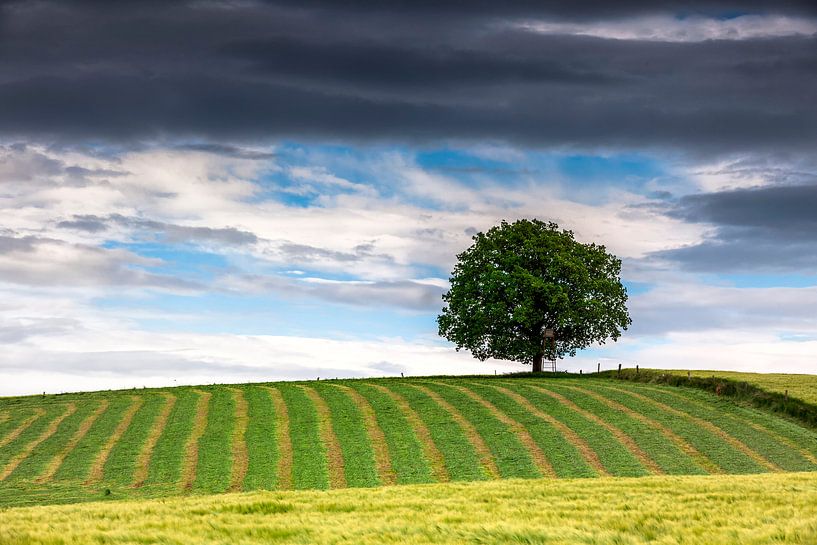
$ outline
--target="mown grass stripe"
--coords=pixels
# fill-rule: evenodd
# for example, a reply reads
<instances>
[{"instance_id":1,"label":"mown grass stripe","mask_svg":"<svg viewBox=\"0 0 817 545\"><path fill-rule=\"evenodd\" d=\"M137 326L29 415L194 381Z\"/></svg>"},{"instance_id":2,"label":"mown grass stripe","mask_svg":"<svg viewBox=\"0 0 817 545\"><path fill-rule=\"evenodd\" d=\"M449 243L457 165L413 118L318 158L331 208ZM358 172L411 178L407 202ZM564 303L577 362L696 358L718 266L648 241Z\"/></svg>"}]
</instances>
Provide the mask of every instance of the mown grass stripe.
<instances>
[{"instance_id":1,"label":"mown grass stripe","mask_svg":"<svg viewBox=\"0 0 817 545\"><path fill-rule=\"evenodd\" d=\"M576 386L565 386L583 393L607 405L612 409L618 411L631 417L658 431L669 441L676 445L678 449L691 458L701 469L710 474L722 474L723 470L707 456L702 453L691 444L668 427L653 419L607 397L597 392Z\"/></svg>"},{"instance_id":2,"label":"mown grass stripe","mask_svg":"<svg viewBox=\"0 0 817 545\"><path fill-rule=\"evenodd\" d=\"M386 486L395 484L396 478L392 466L385 434L378 423L374 410L367 400L355 390L343 384L327 383L336 389L343 399L350 402L355 411L347 411L346 419L348 420L345 434L344 456L354 464L346 464L346 479L350 486L371 486L382 485ZM344 417L336 405L332 410L333 417L339 420ZM337 401L336 396L330 396L326 402ZM372 476L372 464L375 472Z\"/></svg>"},{"instance_id":3,"label":"mown grass stripe","mask_svg":"<svg viewBox=\"0 0 817 545\"><path fill-rule=\"evenodd\" d=\"M490 449L471 422L466 419L459 410L444 399L436 392L423 385L417 384L411 384L409 385L423 392L446 411L447 411L462 429L466 437L474 448L478 455L483 468L489 478L496 479L500 477L500 473Z\"/></svg>"},{"instance_id":4,"label":"mown grass stripe","mask_svg":"<svg viewBox=\"0 0 817 545\"><path fill-rule=\"evenodd\" d=\"M277 481L277 489L291 489L293 486L293 450L290 432L290 422L287 406L279 390L271 387L263 387L269 394L274 406L275 416L276 421L275 424L278 448Z\"/></svg>"},{"instance_id":5,"label":"mown grass stripe","mask_svg":"<svg viewBox=\"0 0 817 545\"><path fill-rule=\"evenodd\" d=\"M144 482L144 486L153 489L164 487L170 494L177 493L183 478L184 466L186 458L189 438L195 426L196 409L200 399L199 393L193 388L182 387L172 389L177 399L172 408L164 428L150 458L147 477Z\"/></svg>"},{"instance_id":6,"label":"mown grass stripe","mask_svg":"<svg viewBox=\"0 0 817 545\"><path fill-rule=\"evenodd\" d=\"M72 486L77 486L80 493L88 493L83 484L87 479L92 465L96 456L121 420L124 414L130 405L131 400L126 395L104 396L109 402L109 407L94 423L86 434L69 454L65 458L52 479L54 483L70 482Z\"/></svg>"},{"instance_id":7,"label":"mown grass stripe","mask_svg":"<svg viewBox=\"0 0 817 545\"><path fill-rule=\"evenodd\" d=\"M0 439L0 448L4 447L15 440L22 434L40 418L44 416L47 412L43 409L38 407L34 409L34 410L32 415L27 418L7 434L4 438Z\"/></svg>"},{"instance_id":8,"label":"mown grass stripe","mask_svg":"<svg viewBox=\"0 0 817 545\"><path fill-rule=\"evenodd\" d=\"M522 395L503 386L491 385L491 386L512 399L530 413L545 421L558 430L565 439L578 450L589 466L595 470L599 475L605 476L609 476L610 474L601 462L597 454L589 445L586 441L579 436L576 432L560 421L552 416L540 410Z\"/></svg>"},{"instance_id":9,"label":"mown grass stripe","mask_svg":"<svg viewBox=\"0 0 817 545\"><path fill-rule=\"evenodd\" d=\"M140 409L144 402L142 396L131 396L131 404L118 425L95 459L91 467L88 478L85 483L87 485L99 482L103 479L104 473L104 466L111 452L116 444L127 430L136 412Z\"/></svg>"},{"instance_id":10,"label":"mown grass stripe","mask_svg":"<svg viewBox=\"0 0 817 545\"><path fill-rule=\"evenodd\" d=\"M412 428L403 411L392 397L368 383L359 381L350 381L347 387L361 395L371 407L375 416L378 427L384 435L388 458L397 484L410 484L434 482L431 467L423 450L423 446Z\"/></svg>"},{"instance_id":11,"label":"mown grass stripe","mask_svg":"<svg viewBox=\"0 0 817 545\"><path fill-rule=\"evenodd\" d=\"M19 465L24 460L33 452L36 447L56 433L61 423L75 412L77 408L75 403L68 403L64 412L55 418L41 434L35 439L26 445L22 451L20 452L7 463L0 475L0 482L8 478Z\"/></svg>"},{"instance_id":12,"label":"mown grass stripe","mask_svg":"<svg viewBox=\"0 0 817 545\"><path fill-rule=\"evenodd\" d=\"M282 383L277 386L287 406L290 423L289 429L293 452L292 475L292 486L296 489L325 489L329 487L329 474L325 444L321 436L320 419L315 404L304 389L297 384Z\"/></svg>"},{"instance_id":13,"label":"mown grass stripe","mask_svg":"<svg viewBox=\"0 0 817 545\"><path fill-rule=\"evenodd\" d=\"M774 440L786 445L791 449L796 451L804 458L813 465L817 466L817 457L810 451L806 449L800 444L776 431L766 427L764 425L748 420L743 420L744 423L756 431L767 434L769 436Z\"/></svg>"},{"instance_id":14,"label":"mown grass stripe","mask_svg":"<svg viewBox=\"0 0 817 545\"><path fill-rule=\"evenodd\" d=\"M332 414L326 402L320 394L313 388L305 386L300 386L309 397L313 403L318 416L318 422L320 437L326 451L327 461L327 466L330 488L345 488L347 484L345 473L345 464L342 449L332 424Z\"/></svg>"},{"instance_id":15,"label":"mown grass stripe","mask_svg":"<svg viewBox=\"0 0 817 545\"><path fill-rule=\"evenodd\" d=\"M177 396L166 392L161 394L165 399L165 403L161 411L156 417L136 462L132 486L138 488L143 485L148 476L150 461L161 436L164 431L172 411L177 401Z\"/></svg>"},{"instance_id":16,"label":"mown grass stripe","mask_svg":"<svg viewBox=\"0 0 817 545\"><path fill-rule=\"evenodd\" d=\"M454 388L468 396L486 409L498 420L507 426L517 437L521 444L525 447L539 472L544 476L554 478L556 474L548 459L525 427L520 423L512 418L476 392L467 387L461 385L442 382L435 382Z\"/></svg>"},{"instance_id":17,"label":"mown grass stripe","mask_svg":"<svg viewBox=\"0 0 817 545\"><path fill-rule=\"evenodd\" d=\"M195 492L217 493L224 492L229 489L234 464L233 455L233 436L235 424L235 400L231 391L224 387L214 387L208 390L212 394L208 404L207 421L204 433L198 441L198 455L195 480L192 487Z\"/></svg>"},{"instance_id":18,"label":"mown grass stripe","mask_svg":"<svg viewBox=\"0 0 817 545\"><path fill-rule=\"evenodd\" d=\"M418 415L429 430L432 440L442 454L445 466L452 481L474 481L485 480L490 478L483 466L479 455L460 424L455 420L452 414L421 390L412 386L412 381L394 380L381 381L388 388L397 392L405 399Z\"/></svg>"},{"instance_id":19,"label":"mown grass stripe","mask_svg":"<svg viewBox=\"0 0 817 545\"><path fill-rule=\"evenodd\" d=\"M195 413L192 430L185 445L184 456L181 479L181 487L185 490L191 490L195 481L199 457L199 443L206 430L208 415L209 403L212 393L201 390L193 390L198 396L195 408Z\"/></svg>"},{"instance_id":20,"label":"mown grass stripe","mask_svg":"<svg viewBox=\"0 0 817 545\"><path fill-rule=\"evenodd\" d=\"M542 474L528 451L511 428L502 421L494 416L486 407L459 389L452 386L460 381L449 379L439 381L424 380L420 382L438 394L458 411L466 420L472 424L476 432L484 441L499 472L499 478L541 478ZM482 470L481 462L477 463Z\"/></svg>"},{"instance_id":21,"label":"mown grass stripe","mask_svg":"<svg viewBox=\"0 0 817 545\"><path fill-rule=\"evenodd\" d=\"M276 471L279 457L276 433L274 405L267 390L260 387L250 386L245 388L243 392L247 403L247 427L244 436L247 449L247 469L242 486L242 490L271 490L275 488L277 483Z\"/></svg>"},{"instance_id":22,"label":"mown grass stripe","mask_svg":"<svg viewBox=\"0 0 817 545\"><path fill-rule=\"evenodd\" d=\"M710 422L656 400L634 391L613 387L608 388L624 393L641 400L650 403L663 410L681 418L685 418L720 438L723 441L744 454L761 466L773 472L781 472L782 468L762 456L747 445L724 431L724 430Z\"/></svg>"},{"instance_id":23,"label":"mown grass stripe","mask_svg":"<svg viewBox=\"0 0 817 545\"><path fill-rule=\"evenodd\" d=\"M434 441L428 428L424 423L419 415L411 406L405 398L398 393L379 384L367 383L367 385L389 396L401 410L403 415L413 430L422 447L424 455L430 466L432 474L436 482L447 482L451 479L442 454Z\"/></svg>"},{"instance_id":24,"label":"mown grass stripe","mask_svg":"<svg viewBox=\"0 0 817 545\"><path fill-rule=\"evenodd\" d=\"M654 474L664 474L663 469L628 435L622 430L616 426L595 414L580 407L575 403L563 395L551 390L538 386L530 385L529 387L551 397L578 414L582 415L587 419L605 428L638 459L638 461Z\"/></svg>"},{"instance_id":25,"label":"mown grass stripe","mask_svg":"<svg viewBox=\"0 0 817 545\"><path fill-rule=\"evenodd\" d=\"M241 490L247 472L248 464L248 452L246 440L246 433L248 425L248 405L241 389L235 388L230 388L235 401L235 421L233 433L232 450L233 463L232 468L229 490L234 491Z\"/></svg>"},{"instance_id":26,"label":"mown grass stripe","mask_svg":"<svg viewBox=\"0 0 817 545\"><path fill-rule=\"evenodd\" d=\"M720 467L728 474L742 474L764 472L763 467L759 465L752 459L723 440L717 435L697 425L694 421L663 410L661 407L629 394L628 390L619 390L610 388L608 381L587 382L584 387L597 391L636 411L644 414L660 422L674 431Z\"/></svg>"},{"instance_id":27,"label":"mown grass stripe","mask_svg":"<svg viewBox=\"0 0 817 545\"><path fill-rule=\"evenodd\" d=\"M479 381L469 381L469 387L511 417L522 424L545 454L557 477L562 478L576 478L597 477L597 473L584 459L579 450L564 437L558 429L546 421L531 413L514 400L505 395L490 384L497 382L492 379Z\"/></svg>"},{"instance_id":28,"label":"mown grass stripe","mask_svg":"<svg viewBox=\"0 0 817 545\"><path fill-rule=\"evenodd\" d=\"M89 431L96 420L107 410L110 405L109 400L103 399L100 402L96 410L84 419L74 434L65 446L52 460L43 472L37 477L36 482L41 483L47 482L51 480L58 470L67 456L72 452Z\"/></svg>"},{"instance_id":29,"label":"mown grass stripe","mask_svg":"<svg viewBox=\"0 0 817 545\"><path fill-rule=\"evenodd\" d=\"M731 400L711 399L711 394L704 394L698 391L678 391L642 386L640 390L653 392L657 395L662 395L678 401L691 410L696 411L693 415L709 421L717 420L720 427L738 440L752 442L752 448L762 456L787 471L815 470L815 459L814 455L793 441L772 430L754 422L752 418L757 416L747 412L744 408L733 404ZM705 401L699 397L703 394L710 398ZM753 433L747 430L751 429L759 433Z\"/></svg>"},{"instance_id":30,"label":"mown grass stripe","mask_svg":"<svg viewBox=\"0 0 817 545\"><path fill-rule=\"evenodd\" d=\"M137 461L151 430L157 416L161 411L165 401L161 396L146 392L143 396L144 401L133 417L129 426L112 449L103 469L103 480L106 484L118 487L130 487L132 483Z\"/></svg>"}]
</instances>

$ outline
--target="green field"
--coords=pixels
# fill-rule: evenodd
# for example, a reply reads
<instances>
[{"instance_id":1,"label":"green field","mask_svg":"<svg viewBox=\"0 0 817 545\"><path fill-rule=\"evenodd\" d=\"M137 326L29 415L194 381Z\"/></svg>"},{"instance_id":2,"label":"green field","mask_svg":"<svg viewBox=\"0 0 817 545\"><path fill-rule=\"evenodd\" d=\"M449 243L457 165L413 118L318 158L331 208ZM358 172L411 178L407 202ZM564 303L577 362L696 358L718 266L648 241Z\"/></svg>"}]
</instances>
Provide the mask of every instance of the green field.
<instances>
[{"instance_id":1,"label":"green field","mask_svg":"<svg viewBox=\"0 0 817 545\"><path fill-rule=\"evenodd\" d=\"M749 373L726 371L710 371L706 370L692 371L673 370L667 371L661 371L686 376L688 372L692 377L714 377L746 382L752 384L769 391L781 393L788 391L789 395L807 402L817 405L817 375L772 373Z\"/></svg>"},{"instance_id":2,"label":"green field","mask_svg":"<svg viewBox=\"0 0 817 545\"><path fill-rule=\"evenodd\" d=\"M648 544L750 545L774 543L817 544L817 473L785 473L736 476L661 476L634 478L512 480L321 491L254 492L155 500L92 503L81 505L32 507L0 510L0 543L7 545L82 545L99 542L111 545L161 544L228 544L258 545L270 543L312 545L421 544L485 544L633 545Z\"/></svg>"},{"instance_id":3,"label":"green field","mask_svg":"<svg viewBox=\"0 0 817 545\"><path fill-rule=\"evenodd\" d=\"M22 397L0 399L0 507L99 500L136 499L236 491L378 487L399 484L506 479L559 479L580 477L731 474L817 471L817 433L774 414L748 408L698 390L589 377L521 378L499 377L355 380L189 387Z\"/></svg>"}]
</instances>

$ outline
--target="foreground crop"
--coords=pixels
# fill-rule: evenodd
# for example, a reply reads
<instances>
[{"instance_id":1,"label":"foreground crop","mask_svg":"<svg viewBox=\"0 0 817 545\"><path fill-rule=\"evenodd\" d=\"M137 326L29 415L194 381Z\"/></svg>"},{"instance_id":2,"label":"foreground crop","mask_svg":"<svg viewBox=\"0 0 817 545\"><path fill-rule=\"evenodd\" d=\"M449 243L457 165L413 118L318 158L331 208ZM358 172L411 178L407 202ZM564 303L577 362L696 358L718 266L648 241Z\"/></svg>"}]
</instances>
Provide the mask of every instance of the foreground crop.
<instances>
[{"instance_id":1,"label":"foreground crop","mask_svg":"<svg viewBox=\"0 0 817 545\"><path fill-rule=\"evenodd\" d=\"M7 545L63 545L97 543L120 545L143 543L196 544L237 543L250 545L274 542L284 544L350 544L385 543L442 544L469 543L492 544L518 543L601 544L681 543L702 544L817 543L817 473L791 473L736 476L687 476L632 478L507 480L476 483L456 483L322 491L261 492L156 500L92 503L79 505L18 508L0 511L0 543Z\"/></svg>"}]
</instances>

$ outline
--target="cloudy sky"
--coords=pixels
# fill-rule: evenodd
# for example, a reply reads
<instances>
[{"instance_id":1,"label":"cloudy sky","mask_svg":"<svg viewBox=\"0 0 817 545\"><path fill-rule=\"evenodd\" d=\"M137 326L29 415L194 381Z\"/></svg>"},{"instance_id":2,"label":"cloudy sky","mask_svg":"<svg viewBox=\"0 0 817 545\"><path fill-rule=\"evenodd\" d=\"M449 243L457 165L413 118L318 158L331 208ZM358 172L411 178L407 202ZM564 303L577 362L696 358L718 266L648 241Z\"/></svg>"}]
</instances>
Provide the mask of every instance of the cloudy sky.
<instances>
[{"instance_id":1,"label":"cloudy sky","mask_svg":"<svg viewBox=\"0 0 817 545\"><path fill-rule=\"evenodd\" d=\"M136 386L306 378L524 370L518 363L478 362L437 337L435 320L456 254L498 220L537 217L574 230L579 240L603 243L623 260L633 326L618 343L592 348L559 365L574 370L617 365L817 373L817 5L812 0L567 2L510 0L504 2L394 1L11 2L0 0L0 395Z\"/></svg>"}]
</instances>

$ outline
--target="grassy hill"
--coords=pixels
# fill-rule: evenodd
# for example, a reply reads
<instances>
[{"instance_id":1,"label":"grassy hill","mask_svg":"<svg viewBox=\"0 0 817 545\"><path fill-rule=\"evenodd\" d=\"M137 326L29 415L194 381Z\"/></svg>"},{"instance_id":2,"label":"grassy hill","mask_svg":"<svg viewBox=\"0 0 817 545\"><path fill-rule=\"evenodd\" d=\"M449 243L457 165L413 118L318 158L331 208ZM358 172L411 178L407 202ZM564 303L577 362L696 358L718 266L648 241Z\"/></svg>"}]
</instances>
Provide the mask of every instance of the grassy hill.
<instances>
[{"instance_id":1,"label":"grassy hill","mask_svg":"<svg viewBox=\"0 0 817 545\"><path fill-rule=\"evenodd\" d=\"M169 388L0 399L0 506L215 493L228 491L348 488L455 481L616 476L733 474L817 470L817 434L773 414L743 407L701 391L596 378L481 378L477 377L332 381Z\"/></svg>"}]
</instances>

